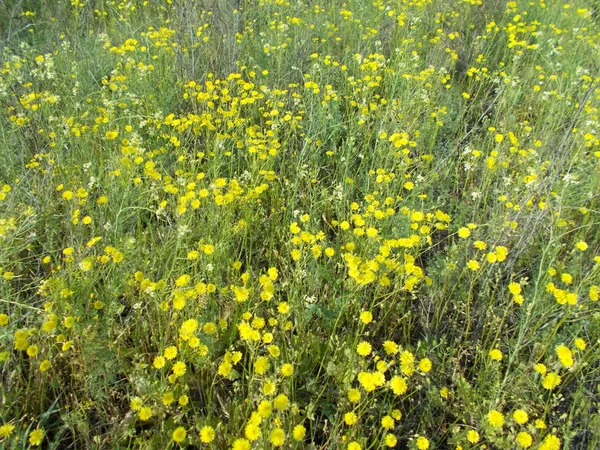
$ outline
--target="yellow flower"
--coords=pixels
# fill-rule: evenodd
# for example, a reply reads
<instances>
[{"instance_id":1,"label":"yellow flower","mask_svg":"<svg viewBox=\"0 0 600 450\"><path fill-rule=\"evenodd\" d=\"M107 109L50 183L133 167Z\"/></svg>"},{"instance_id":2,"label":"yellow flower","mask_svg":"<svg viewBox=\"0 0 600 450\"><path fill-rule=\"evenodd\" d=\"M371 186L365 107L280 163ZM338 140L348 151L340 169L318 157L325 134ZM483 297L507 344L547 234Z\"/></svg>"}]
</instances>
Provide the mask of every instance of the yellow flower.
<instances>
[{"instance_id":1,"label":"yellow flower","mask_svg":"<svg viewBox=\"0 0 600 450\"><path fill-rule=\"evenodd\" d=\"M391 448L395 447L397 443L397 440L396 436L390 433L389 433L385 435L384 442L386 446Z\"/></svg>"},{"instance_id":2,"label":"yellow flower","mask_svg":"<svg viewBox=\"0 0 600 450\"><path fill-rule=\"evenodd\" d=\"M391 416L387 415L381 419L381 424L382 428L387 429L393 429L395 424L395 422L393 418Z\"/></svg>"},{"instance_id":3,"label":"yellow flower","mask_svg":"<svg viewBox=\"0 0 600 450\"><path fill-rule=\"evenodd\" d=\"M210 443L214 440L215 436L215 430L210 426L205 426L201 428L200 433L200 438L201 442L206 444Z\"/></svg>"},{"instance_id":4,"label":"yellow flower","mask_svg":"<svg viewBox=\"0 0 600 450\"><path fill-rule=\"evenodd\" d=\"M168 406L174 402L175 398L173 392L166 392L162 397L162 403L166 406Z\"/></svg>"},{"instance_id":5,"label":"yellow flower","mask_svg":"<svg viewBox=\"0 0 600 450\"><path fill-rule=\"evenodd\" d=\"M269 438L270 441L273 446L278 447L283 445L285 441L285 433L283 429L279 428L276 428L271 431Z\"/></svg>"},{"instance_id":6,"label":"yellow flower","mask_svg":"<svg viewBox=\"0 0 600 450\"><path fill-rule=\"evenodd\" d=\"M153 367L157 369L160 369L164 367L166 363L165 358L161 356L156 356L153 362Z\"/></svg>"},{"instance_id":7,"label":"yellow flower","mask_svg":"<svg viewBox=\"0 0 600 450\"><path fill-rule=\"evenodd\" d=\"M404 394L407 390L407 383L405 379L399 376L394 376L389 382L389 384L392 390L395 395L400 395Z\"/></svg>"},{"instance_id":8,"label":"yellow flower","mask_svg":"<svg viewBox=\"0 0 600 450\"><path fill-rule=\"evenodd\" d=\"M174 431L172 435L173 441L180 443L184 441L187 435L187 433L184 427L179 427L174 430Z\"/></svg>"},{"instance_id":9,"label":"yellow flower","mask_svg":"<svg viewBox=\"0 0 600 450\"><path fill-rule=\"evenodd\" d=\"M7 424L0 426L0 438L6 438L11 436L15 428L15 426L10 424Z\"/></svg>"},{"instance_id":10,"label":"yellow flower","mask_svg":"<svg viewBox=\"0 0 600 450\"><path fill-rule=\"evenodd\" d=\"M480 438L480 436L478 432L474 430L469 430L467 433L467 440L471 443L475 444L475 443L479 442Z\"/></svg>"},{"instance_id":11,"label":"yellow flower","mask_svg":"<svg viewBox=\"0 0 600 450\"><path fill-rule=\"evenodd\" d=\"M561 363L564 367L571 367L574 363L571 350L567 347L564 345L560 345L555 348L558 357Z\"/></svg>"},{"instance_id":12,"label":"yellow flower","mask_svg":"<svg viewBox=\"0 0 600 450\"><path fill-rule=\"evenodd\" d=\"M458 234L460 238L467 238L471 235L471 231L467 228L465 227L463 227L458 230Z\"/></svg>"},{"instance_id":13,"label":"yellow flower","mask_svg":"<svg viewBox=\"0 0 600 450\"><path fill-rule=\"evenodd\" d=\"M8 324L9 322L9 316L5 314L0 314L0 326L4 326Z\"/></svg>"},{"instance_id":14,"label":"yellow flower","mask_svg":"<svg viewBox=\"0 0 600 450\"><path fill-rule=\"evenodd\" d=\"M46 359L40 363L40 367L39 368L41 372L45 372L49 370L51 366L50 360Z\"/></svg>"},{"instance_id":15,"label":"yellow flower","mask_svg":"<svg viewBox=\"0 0 600 450\"><path fill-rule=\"evenodd\" d=\"M493 410L488 413L487 418L489 424L495 427L502 427L504 424L504 416L501 412L496 410Z\"/></svg>"},{"instance_id":16,"label":"yellow flower","mask_svg":"<svg viewBox=\"0 0 600 450\"><path fill-rule=\"evenodd\" d=\"M561 382L561 378L558 374L554 372L550 372L545 376L544 377L542 381L542 386L546 389L551 390L558 386Z\"/></svg>"},{"instance_id":17,"label":"yellow flower","mask_svg":"<svg viewBox=\"0 0 600 450\"><path fill-rule=\"evenodd\" d=\"M252 441L256 441L260 436L261 432L260 428L258 424L253 422L249 422L246 426L244 432L245 437L249 440Z\"/></svg>"},{"instance_id":18,"label":"yellow flower","mask_svg":"<svg viewBox=\"0 0 600 450\"><path fill-rule=\"evenodd\" d=\"M152 416L152 412L151 408L147 407L144 407L140 409L138 413L138 418L139 416L140 420L145 421L149 420Z\"/></svg>"},{"instance_id":19,"label":"yellow flower","mask_svg":"<svg viewBox=\"0 0 600 450\"><path fill-rule=\"evenodd\" d=\"M429 440L425 437L422 436L418 437L416 441L416 445L419 450L426 450L428 449L430 445Z\"/></svg>"},{"instance_id":20,"label":"yellow flower","mask_svg":"<svg viewBox=\"0 0 600 450\"><path fill-rule=\"evenodd\" d=\"M497 349L493 349L489 351L489 355L492 360L497 361L501 361L503 357L503 355L501 351Z\"/></svg>"},{"instance_id":21,"label":"yellow flower","mask_svg":"<svg viewBox=\"0 0 600 450\"><path fill-rule=\"evenodd\" d=\"M280 410L286 410L289 405L289 398L284 394L279 394L273 401L273 403L276 408Z\"/></svg>"},{"instance_id":22,"label":"yellow flower","mask_svg":"<svg viewBox=\"0 0 600 450\"><path fill-rule=\"evenodd\" d=\"M537 363L534 369L541 375L545 375L547 371L547 369L545 365L540 363Z\"/></svg>"},{"instance_id":23,"label":"yellow flower","mask_svg":"<svg viewBox=\"0 0 600 450\"><path fill-rule=\"evenodd\" d=\"M351 388L351 389L348 390L348 395L347 393L348 398L351 403L357 403L361 398L361 393L359 390Z\"/></svg>"},{"instance_id":24,"label":"yellow flower","mask_svg":"<svg viewBox=\"0 0 600 450\"><path fill-rule=\"evenodd\" d=\"M576 248L581 251L583 252L584 251L588 248L588 244L584 241L578 241L576 244Z\"/></svg>"},{"instance_id":25,"label":"yellow flower","mask_svg":"<svg viewBox=\"0 0 600 450\"><path fill-rule=\"evenodd\" d=\"M478 261L474 260L469 260L467 263L467 268L471 270L475 271L480 269L480 265Z\"/></svg>"},{"instance_id":26,"label":"yellow flower","mask_svg":"<svg viewBox=\"0 0 600 450\"><path fill-rule=\"evenodd\" d=\"M514 411L513 415L513 419L519 424L525 424L528 420L528 416L527 412L521 409L518 409Z\"/></svg>"},{"instance_id":27,"label":"yellow flower","mask_svg":"<svg viewBox=\"0 0 600 450\"><path fill-rule=\"evenodd\" d=\"M118 137L118 131L108 131L105 133L105 137L110 140L112 140Z\"/></svg>"},{"instance_id":28,"label":"yellow flower","mask_svg":"<svg viewBox=\"0 0 600 450\"><path fill-rule=\"evenodd\" d=\"M43 429L38 428L30 433L29 437L29 441L30 445L35 446L36 446L40 445L42 441L44 436L44 432Z\"/></svg>"},{"instance_id":29,"label":"yellow flower","mask_svg":"<svg viewBox=\"0 0 600 450\"><path fill-rule=\"evenodd\" d=\"M355 424L358 420L358 418L355 413L351 412L349 412L344 415L344 422L349 426L351 426Z\"/></svg>"},{"instance_id":30,"label":"yellow flower","mask_svg":"<svg viewBox=\"0 0 600 450\"><path fill-rule=\"evenodd\" d=\"M432 368L432 364L431 360L427 358L424 358L420 360L419 365L419 369L422 371L420 372L426 373L430 372Z\"/></svg>"},{"instance_id":31,"label":"yellow flower","mask_svg":"<svg viewBox=\"0 0 600 450\"><path fill-rule=\"evenodd\" d=\"M369 311L363 311L360 315L360 319L364 324L368 324L372 322L373 318L373 316L371 312Z\"/></svg>"},{"instance_id":32,"label":"yellow flower","mask_svg":"<svg viewBox=\"0 0 600 450\"><path fill-rule=\"evenodd\" d=\"M362 450L362 448L358 442L352 441L354 442L350 442L347 447L347 450Z\"/></svg>"},{"instance_id":33,"label":"yellow flower","mask_svg":"<svg viewBox=\"0 0 600 450\"><path fill-rule=\"evenodd\" d=\"M185 374L186 370L186 365L183 361L178 361L173 365L172 369L173 373L177 376L182 376Z\"/></svg>"},{"instance_id":34,"label":"yellow flower","mask_svg":"<svg viewBox=\"0 0 600 450\"><path fill-rule=\"evenodd\" d=\"M541 444L539 448L539 450L560 450L561 446L561 442L559 438L555 435L549 434L544 439Z\"/></svg>"},{"instance_id":35,"label":"yellow flower","mask_svg":"<svg viewBox=\"0 0 600 450\"><path fill-rule=\"evenodd\" d=\"M292 436L294 440L298 441L302 441L305 437L306 433L306 429L303 425L299 424L294 427L292 432Z\"/></svg>"},{"instance_id":36,"label":"yellow flower","mask_svg":"<svg viewBox=\"0 0 600 450\"><path fill-rule=\"evenodd\" d=\"M369 355L371 353L372 349L371 345L367 342L363 341L357 345L357 351L359 355L365 357Z\"/></svg>"},{"instance_id":37,"label":"yellow flower","mask_svg":"<svg viewBox=\"0 0 600 450\"><path fill-rule=\"evenodd\" d=\"M399 347L398 346L395 342L391 341L385 341L383 344L384 351L389 355L391 355L395 354L399 351Z\"/></svg>"},{"instance_id":38,"label":"yellow flower","mask_svg":"<svg viewBox=\"0 0 600 450\"><path fill-rule=\"evenodd\" d=\"M533 440L531 435L529 433L522 431L524 432L519 432L516 436L516 441L519 446L525 448L529 448L532 444Z\"/></svg>"},{"instance_id":39,"label":"yellow flower","mask_svg":"<svg viewBox=\"0 0 600 450\"><path fill-rule=\"evenodd\" d=\"M232 446L232 450L251 450L251 444L248 440L239 438L235 440Z\"/></svg>"},{"instance_id":40,"label":"yellow flower","mask_svg":"<svg viewBox=\"0 0 600 450\"><path fill-rule=\"evenodd\" d=\"M521 294L522 290L520 284L515 282L511 282L508 286L509 291L512 295L516 295Z\"/></svg>"},{"instance_id":41,"label":"yellow flower","mask_svg":"<svg viewBox=\"0 0 600 450\"><path fill-rule=\"evenodd\" d=\"M293 366L293 365L289 363L285 363L281 368L280 371L283 376L288 377L292 375L294 371Z\"/></svg>"},{"instance_id":42,"label":"yellow flower","mask_svg":"<svg viewBox=\"0 0 600 450\"><path fill-rule=\"evenodd\" d=\"M171 360L177 357L178 351L176 347L174 346L170 346L164 349L164 356L167 360Z\"/></svg>"},{"instance_id":43,"label":"yellow flower","mask_svg":"<svg viewBox=\"0 0 600 450\"><path fill-rule=\"evenodd\" d=\"M268 358L266 357L259 357L255 360L254 365L254 369L256 374L260 375L264 375L268 370L270 366L270 362Z\"/></svg>"}]
</instances>

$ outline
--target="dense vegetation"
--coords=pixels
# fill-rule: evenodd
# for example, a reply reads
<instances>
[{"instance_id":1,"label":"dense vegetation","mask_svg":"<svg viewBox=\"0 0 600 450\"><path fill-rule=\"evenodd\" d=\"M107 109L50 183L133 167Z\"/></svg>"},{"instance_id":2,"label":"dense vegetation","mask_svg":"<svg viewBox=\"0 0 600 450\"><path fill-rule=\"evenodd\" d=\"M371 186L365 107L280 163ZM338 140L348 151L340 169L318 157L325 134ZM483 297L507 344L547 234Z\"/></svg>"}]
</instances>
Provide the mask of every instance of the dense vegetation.
<instances>
[{"instance_id":1,"label":"dense vegetation","mask_svg":"<svg viewBox=\"0 0 600 450\"><path fill-rule=\"evenodd\" d=\"M600 447L600 8L594 1L406 0L203 0L3 0L0 5L0 440L1 448L205 448L241 450L274 448L321 449L592 449Z\"/></svg>"}]
</instances>

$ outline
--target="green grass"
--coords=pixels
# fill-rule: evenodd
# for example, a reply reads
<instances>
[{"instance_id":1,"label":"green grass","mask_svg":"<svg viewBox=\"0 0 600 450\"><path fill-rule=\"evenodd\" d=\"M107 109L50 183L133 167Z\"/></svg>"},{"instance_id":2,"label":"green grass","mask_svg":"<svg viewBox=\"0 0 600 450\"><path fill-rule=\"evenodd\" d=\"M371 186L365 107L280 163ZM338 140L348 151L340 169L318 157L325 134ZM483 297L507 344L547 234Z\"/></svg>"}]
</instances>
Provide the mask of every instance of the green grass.
<instances>
[{"instance_id":1,"label":"green grass","mask_svg":"<svg viewBox=\"0 0 600 450\"><path fill-rule=\"evenodd\" d=\"M391 448L593 449L599 446L600 268L600 17L594 1L541 2L389 0L333 2L240 1L6 1L0 5L0 447L5 448L234 448L362 449Z\"/></svg>"}]
</instances>

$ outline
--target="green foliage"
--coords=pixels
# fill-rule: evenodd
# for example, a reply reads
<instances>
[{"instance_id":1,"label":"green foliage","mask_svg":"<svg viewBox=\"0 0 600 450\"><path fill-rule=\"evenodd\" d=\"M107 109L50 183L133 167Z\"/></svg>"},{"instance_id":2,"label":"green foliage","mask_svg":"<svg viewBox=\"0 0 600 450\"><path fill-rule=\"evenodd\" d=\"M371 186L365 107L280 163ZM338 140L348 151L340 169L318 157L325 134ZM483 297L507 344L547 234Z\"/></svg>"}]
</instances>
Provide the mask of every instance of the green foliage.
<instances>
[{"instance_id":1,"label":"green foliage","mask_svg":"<svg viewBox=\"0 0 600 450\"><path fill-rule=\"evenodd\" d=\"M320 2L273 0L6 1L0 4L0 445L4 448L175 448L260 449L485 448L585 449L599 447L600 205L600 31L594 2L390 0Z\"/></svg>"}]
</instances>

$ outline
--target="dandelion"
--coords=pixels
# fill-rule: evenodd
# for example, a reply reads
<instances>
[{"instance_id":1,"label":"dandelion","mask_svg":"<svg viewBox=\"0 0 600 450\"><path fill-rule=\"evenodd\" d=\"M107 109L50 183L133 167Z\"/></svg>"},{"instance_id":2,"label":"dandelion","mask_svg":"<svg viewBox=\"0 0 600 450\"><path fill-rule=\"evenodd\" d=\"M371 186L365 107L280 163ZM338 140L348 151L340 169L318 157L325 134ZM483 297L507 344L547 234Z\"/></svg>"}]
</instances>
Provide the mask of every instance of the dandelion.
<instances>
[{"instance_id":1,"label":"dandelion","mask_svg":"<svg viewBox=\"0 0 600 450\"><path fill-rule=\"evenodd\" d=\"M517 434L515 439L518 445L523 448L528 448L532 445L533 441L532 437L529 433L522 431Z\"/></svg>"},{"instance_id":2,"label":"dandelion","mask_svg":"<svg viewBox=\"0 0 600 450\"><path fill-rule=\"evenodd\" d=\"M0 427L0 438L4 439L10 437L12 434L15 428L15 426L11 424L5 424L1 426Z\"/></svg>"},{"instance_id":3,"label":"dandelion","mask_svg":"<svg viewBox=\"0 0 600 450\"><path fill-rule=\"evenodd\" d=\"M351 426L355 424L358 420L358 418L356 414L352 412L349 412L344 415L344 423L345 421L346 425Z\"/></svg>"},{"instance_id":4,"label":"dandelion","mask_svg":"<svg viewBox=\"0 0 600 450\"><path fill-rule=\"evenodd\" d=\"M357 351L359 355L365 357L369 355L371 353L372 349L371 345L367 342L364 341L359 343L357 347Z\"/></svg>"},{"instance_id":5,"label":"dandelion","mask_svg":"<svg viewBox=\"0 0 600 450\"><path fill-rule=\"evenodd\" d=\"M283 376L288 377L292 375L294 371L293 365L289 363L287 363L283 365L282 366L280 370L280 371Z\"/></svg>"},{"instance_id":6,"label":"dandelion","mask_svg":"<svg viewBox=\"0 0 600 450\"><path fill-rule=\"evenodd\" d=\"M273 403L276 408L280 410L284 410L288 408L289 404L289 398L284 394L280 394L274 399Z\"/></svg>"},{"instance_id":7,"label":"dandelion","mask_svg":"<svg viewBox=\"0 0 600 450\"><path fill-rule=\"evenodd\" d=\"M367 324L371 323L373 319L373 316L371 312L369 311L363 311L360 315L360 319L362 323Z\"/></svg>"},{"instance_id":8,"label":"dandelion","mask_svg":"<svg viewBox=\"0 0 600 450\"><path fill-rule=\"evenodd\" d=\"M39 369L41 372L45 372L49 370L51 366L50 360L46 359L40 363L40 365Z\"/></svg>"},{"instance_id":9,"label":"dandelion","mask_svg":"<svg viewBox=\"0 0 600 450\"><path fill-rule=\"evenodd\" d=\"M395 395L402 395L402 394L406 393L408 387L405 379L399 376L394 376L389 382L389 384L392 390Z\"/></svg>"},{"instance_id":10,"label":"dandelion","mask_svg":"<svg viewBox=\"0 0 600 450\"><path fill-rule=\"evenodd\" d=\"M179 427L174 430L174 431L172 435L172 438L174 442L179 443L183 442L185 439L187 435L186 429L183 427Z\"/></svg>"},{"instance_id":11,"label":"dandelion","mask_svg":"<svg viewBox=\"0 0 600 450\"><path fill-rule=\"evenodd\" d=\"M348 396L348 400L352 403L357 403L361 398L361 394L359 390L355 389L351 388L353 389L349 389L347 396Z\"/></svg>"},{"instance_id":12,"label":"dandelion","mask_svg":"<svg viewBox=\"0 0 600 450\"><path fill-rule=\"evenodd\" d=\"M469 228L463 227L458 230L458 234L460 238L468 238L471 234L471 230L470 232Z\"/></svg>"},{"instance_id":13,"label":"dandelion","mask_svg":"<svg viewBox=\"0 0 600 450\"><path fill-rule=\"evenodd\" d=\"M306 429L303 425L299 424L294 427L292 432L292 436L294 440L299 442L303 440L305 438L306 434Z\"/></svg>"},{"instance_id":14,"label":"dandelion","mask_svg":"<svg viewBox=\"0 0 600 450\"><path fill-rule=\"evenodd\" d=\"M561 378L558 374L554 372L549 372L542 380L542 385L545 389L552 390L556 387L561 384Z\"/></svg>"},{"instance_id":15,"label":"dandelion","mask_svg":"<svg viewBox=\"0 0 600 450\"><path fill-rule=\"evenodd\" d=\"M395 447L398 441L395 435L390 433L387 433L384 438L384 442L386 446L391 448Z\"/></svg>"},{"instance_id":16,"label":"dandelion","mask_svg":"<svg viewBox=\"0 0 600 450\"><path fill-rule=\"evenodd\" d=\"M38 428L30 433L29 436L29 441L30 445L35 446L39 446L44 438L44 434L45 434L43 429Z\"/></svg>"},{"instance_id":17,"label":"dandelion","mask_svg":"<svg viewBox=\"0 0 600 450\"><path fill-rule=\"evenodd\" d=\"M235 440L232 446L232 450L251 450L251 444L248 440L240 438Z\"/></svg>"},{"instance_id":18,"label":"dandelion","mask_svg":"<svg viewBox=\"0 0 600 450\"><path fill-rule=\"evenodd\" d=\"M494 427L502 427L504 424L504 416L501 412L496 410L493 410L488 413L487 418L489 424Z\"/></svg>"},{"instance_id":19,"label":"dandelion","mask_svg":"<svg viewBox=\"0 0 600 450\"><path fill-rule=\"evenodd\" d=\"M426 373L430 372L432 368L432 364L431 360L427 358L424 358L420 360L419 365L419 370L424 373Z\"/></svg>"},{"instance_id":20,"label":"dandelion","mask_svg":"<svg viewBox=\"0 0 600 450\"><path fill-rule=\"evenodd\" d=\"M184 375L186 371L186 364L181 361L177 361L173 366L172 370L175 375L179 377Z\"/></svg>"},{"instance_id":21,"label":"dandelion","mask_svg":"<svg viewBox=\"0 0 600 450\"><path fill-rule=\"evenodd\" d=\"M567 347L564 345L560 345L555 348L558 357L561 363L564 367L571 367L574 363L571 350Z\"/></svg>"},{"instance_id":22,"label":"dandelion","mask_svg":"<svg viewBox=\"0 0 600 450\"><path fill-rule=\"evenodd\" d=\"M479 270L480 269L480 265L478 261L474 260L469 260L467 263L467 268L473 271Z\"/></svg>"},{"instance_id":23,"label":"dandelion","mask_svg":"<svg viewBox=\"0 0 600 450\"><path fill-rule=\"evenodd\" d=\"M416 441L416 445L419 450L425 450L429 449L430 445L429 440L425 437L422 436L418 437Z\"/></svg>"},{"instance_id":24,"label":"dandelion","mask_svg":"<svg viewBox=\"0 0 600 450\"><path fill-rule=\"evenodd\" d=\"M164 349L164 358L168 359L166 360L171 360L177 357L178 351L176 347L174 346L170 346Z\"/></svg>"},{"instance_id":25,"label":"dandelion","mask_svg":"<svg viewBox=\"0 0 600 450\"><path fill-rule=\"evenodd\" d=\"M561 442L559 438L555 435L549 434L544 439L541 444L539 448L539 450L560 450L561 446Z\"/></svg>"},{"instance_id":26,"label":"dandelion","mask_svg":"<svg viewBox=\"0 0 600 450\"><path fill-rule=\"evenodd\" d=\"M475 443L479 442L480 438L480 436L478 432L474 430L469 430L467 433L467 440L471 443L475 444Z\"/></svg>"},{"instance_id":27,"label":"dandelion","mask_svg":"<svg viewBox=\"0 0 600 450\"><path fill-rule=\"evenodd\" d=\"M285 433L283 429L279 428L276 428L272 430L270 434L269 439L272 445L276 447L279 447L283 445L285 441Z\"/></svg>"},{"instance_id":28,"label":"dandelion","mask_svg":"<svg viewBox=\"0 0 600 450\"><path fill-rule=\"evenodd\" d=\"M497 349L493 349L489 351L489 355L492 360L497 361L501 361L503 357L503 355L501 351Z\"/></svg>"},{"instance_id":29,"label":"dandelion","mask_svg":"<svg viewBox=\"0 0 600 450\"><path fill-rule=\"evenodd\" d=\"M528 415L527 412L521 409L518 409L513 412L513 418L517 423L522 425L523 424L527 423L528 419Z\"/></svg>"},{"instance_id":30,"label":"dandelion","mask_svg":"<svg viewBox=\"0 0 600 450\"><path fill-rule=\"evenodd\" d=\"M210 443L214 440L215 436L215 429L210 426L203 426L200 430L200 441L205 444L209 444Z\"/></svg>"},{"instance_id":31,"label":"dandelion","mask_svg":"<svg viewBox=\"0 0 600 450\"><path fill-rule=\"evenodd\" d=\"M147 407L143 407L139 410L138 414L138 418L139 416L140 420L145 421L149 420L152 416L152 412L151 408Z\"/></svg>"}]
</instances>

